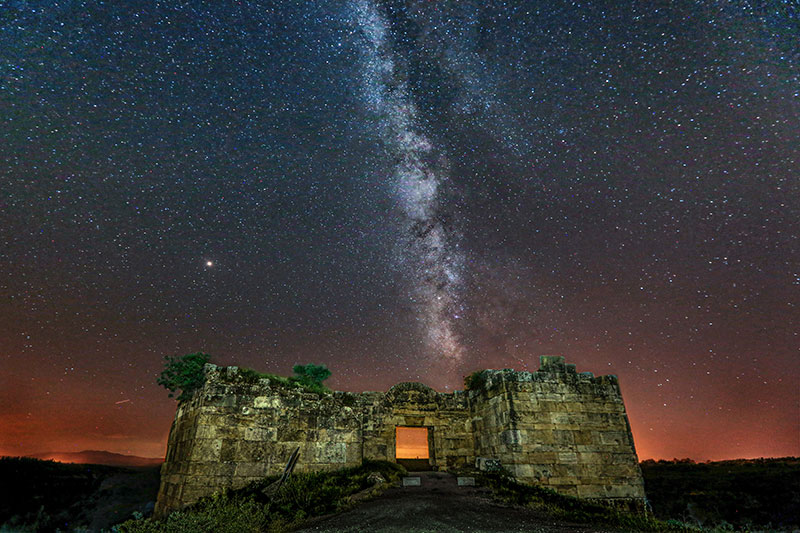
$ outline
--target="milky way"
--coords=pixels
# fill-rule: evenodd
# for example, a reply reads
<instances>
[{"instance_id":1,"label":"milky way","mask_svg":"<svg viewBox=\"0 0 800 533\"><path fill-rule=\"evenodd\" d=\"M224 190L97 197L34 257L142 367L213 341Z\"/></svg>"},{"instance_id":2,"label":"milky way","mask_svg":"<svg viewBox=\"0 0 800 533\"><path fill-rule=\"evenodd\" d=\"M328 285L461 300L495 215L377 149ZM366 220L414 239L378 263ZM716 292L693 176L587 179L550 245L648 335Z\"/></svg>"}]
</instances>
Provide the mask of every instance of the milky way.
<instances>
[{"instance_id":1,"label":"milky way","mask_svg":"<svg viewBox=\"0 0 800 533\"><path fill-rule=\"evenodd\" d=\"M414 302L427 337L430 357L443 358L454 363L462 359L464 348L455 324L465 312L461 296L464 258L459 246L460 237L455 228L455 222L444 212L440 198L448 179L446 159L436 151L429 140L420 130L417 107L410 91L408 80L393 51L387 22L378 5L368 0L361 0L352 4L358 26L365 38L363 49L364 69L364 96L372 111L379 116L378 128L394 167L389 182L405 217L398 239L398 259L411 273L410 299Z\"/></svg>"}]
</instances>

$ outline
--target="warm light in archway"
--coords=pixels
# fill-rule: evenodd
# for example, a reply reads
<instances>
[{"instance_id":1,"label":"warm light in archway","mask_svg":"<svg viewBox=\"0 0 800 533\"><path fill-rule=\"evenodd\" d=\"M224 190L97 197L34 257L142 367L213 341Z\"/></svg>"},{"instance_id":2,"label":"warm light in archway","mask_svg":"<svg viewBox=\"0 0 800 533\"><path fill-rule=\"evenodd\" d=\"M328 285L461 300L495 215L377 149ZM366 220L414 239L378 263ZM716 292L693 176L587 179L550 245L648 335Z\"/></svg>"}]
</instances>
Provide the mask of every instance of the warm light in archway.
<instances>
[{"instance_id":1,"label":"warm light in archway","mask_svg":"<svg viewBox=\"0 0 800 533\"><path fill-rule=\"evenodd\" d=\"M424 427L402 427L398 426L396 429L396 459L429 459L428 438L428 430Z\"/></svg>"}]
</instances>

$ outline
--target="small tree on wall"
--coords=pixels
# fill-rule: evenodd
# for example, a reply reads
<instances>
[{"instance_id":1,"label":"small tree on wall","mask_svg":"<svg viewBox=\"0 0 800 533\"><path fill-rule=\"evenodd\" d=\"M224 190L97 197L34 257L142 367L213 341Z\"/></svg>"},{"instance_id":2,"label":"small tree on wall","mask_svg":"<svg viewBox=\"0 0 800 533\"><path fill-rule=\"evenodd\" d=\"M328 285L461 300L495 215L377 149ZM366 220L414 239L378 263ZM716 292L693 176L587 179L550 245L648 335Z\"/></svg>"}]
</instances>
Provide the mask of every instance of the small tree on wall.
<instances>
[{"instance_id":1,"label":"small tree on wall","mask_svg":"<svg viewBox=\"0 0 800 533\"><path fill-rule=\"evenodd\" d=\"M299 365L300 364L293 366L294 379L300 383L310 387L324 389L323 381L331 376L331 371L324 365L317 365L313 364Z\"/></svg>"},{"instance_id":2,"label":"small tree on wall","mask_svg":"<svg viewBox=\"0 0 800 533\"><path fill-rule=\"evenodd\" d=\"M176 400L181 401L190 399L194 392L202 387L205 382L204 365L210 361L210 356L200 352L179 356L165 356L165 367L156 382L170 391L169 397L174 397L177 390L181 391Z\"/></svg>"}]
</instances>

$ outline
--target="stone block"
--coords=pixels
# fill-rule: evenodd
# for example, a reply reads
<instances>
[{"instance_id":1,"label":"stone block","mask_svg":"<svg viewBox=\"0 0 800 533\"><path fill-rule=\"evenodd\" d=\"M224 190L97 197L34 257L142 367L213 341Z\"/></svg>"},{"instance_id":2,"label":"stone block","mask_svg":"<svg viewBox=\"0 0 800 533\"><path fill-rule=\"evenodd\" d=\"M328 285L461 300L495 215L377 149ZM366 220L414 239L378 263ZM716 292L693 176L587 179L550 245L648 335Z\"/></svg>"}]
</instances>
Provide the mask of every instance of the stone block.
<instances>
[{"instance_id":1,"label":"stone block","mask_svg":"<svg viewBox=\"0 0 800 533\"><path fill-rule=\"evenodd\" d=\"M196 439L213 439L217 437L218 430L217 427L210 425L200 425L196 427L196 431L194 437Z\"/></svg>"},{"instance_id":2,"label":"stone block","mask_svg":"<svg viewBox=\"0 0 800 533\"><path fill-rule=\"evenodd\" d=\"M566 464L577 464L578 460L577 454L574 452L558 452L558 462Z\"/></svg>"},{"instance_id":3,"label":"stone block","mask_svg":"<svg viewBox=\"0 0 800 533\"><path fill-rule=\"evenodd\" d=\"M222 439L222 442L219 456L219 460L223 462L228 462L240 460L239 449L240 441L236 439Z\"/></svg>"},{"instance_id":4,"label":"stone block","mask_svg":"<svg viewBox=\"0 0 800 533\"><path fill-rule=\"evenodd\" d=\"M511 445L523 444L525 441L525 435L522 431L515 429L511 429L501 432L501 439L504 444Z\"/></svg>"},{"instance_id":5,"label":"stone block","mask_svg":"<svg viewBox=\"0 0 800 533\"><path fill-rule=\"evenodd\" d=\"M421 486L421 479L422 478L414 476L416 477L403 477L402 479L402 483L404 487L415 486Z\"/></svg>"},{"instance_id":6,"label":"stone block","mask_svg":"<svg viewBox=\"0 0 800 533\"><path fill-rule=\"evenodd\" d=\"M595 440L592 432L587 430L578 430L573 432L573 442L577 445L589 445Z\"/></svg>"},{"instance_id":7,"label":"stone block","mask_svg":"<svg viewBox=\"0 0 800 533\"><path fill-rule=\"evenodd\" d=\"M181 502L189 501L194 502L205 496L212 494L215 490L210 490L206 486L194 487L185 486L181 492Z\"/></svg>"},{"instance_id":8,"label":"stone block","mask_svg":"<svg viewBox=\"0 0 800 533\"><path fill-rule=\"evenodd\" d=\"M539 370L546 372L562 372L566 371L565 364L565 357L558 355L542 355L540 358L540 366Z\"/></svg>"},{"instance_id":9,"label":"stone block","mask_svg":"<svg viewBox=\"0 0 800 533\"><path fill-rule=\"evenodd\" d=\"M308 430L306 425L288 425L280 429L281 440L295 442L308 441Z\"/></svg>"},{"instance_id":10,"label":"stone block","mask_svg":"<svg viewBox=\"0 0 800 533\"><path fill-rule=\"evenodd\" d=\"M555 444L554 430L542 430L536 434L535 442L537 445L548 444Z\"/></svg>"},{"instance_id":11,"label":"stone block","mask_svg":"<svg viewBox=\"0 0 800 533\"><path fill-rule=\"evenodd\" d=\"M257 409L275 409L281 407L282 402L280 397L274 396L259 396L254 398L253 403L253 407Z\"/></svg>"},{"instance_id":12,"label":"stone block","mask_svg":"<svg viewBox=\"0 0 800 533\"><path fill-rule=\"evenodd\" d=\"M256 462L248 463L242 462L244 463L238 463L235 467L235 476L241 477L262 478L266 476L267 466L264 462Z\"/></svg>"},{"instance_id":13,"label":"stone block","mask_svg":"<svg viewBox=\"0 0 800 533\"><path fill-rule=\"evenodd\" d=\"M572 484L568 484L566 485L551 485L550 488L551 488L560 494L567 496L577 497L579 496L578 491L579 486Z\"/></svg>"},{"instance_id":14,"label":"stone block","mask_svg":"<svg viewBox=\"0 0 800 533\"><path fill-rule=\"evenodd\" d=\"M578 477L562 476L554 476L549 478L549 484L552 486L559 486L563 487L568 486L572 486L576 487L579 483Z\"/></svg>"},{"instance_id":15,"label":"stone block","mask_svg":"<svg viewBox=\"0 0 800 533\"><path fill-rule=\"evenodd\" d=\"M252 427L247 427L244 432L243 439L246 441L264 441L273 442L277 440L277 430L274 428Z\"/></svg>"},{"instance_id":16,"label":"stone block","mask_svg":"<svg viewBox=\"0 0 800 533\"><path fill-rule=\"evenodd\" d=\"M599 431L600 439L600 443L607 445L620 445L626 442L627 438L627 434L620 431Z\"/></svg>"},{"instance_id":17,"label":"stone block","mask_svg":"<svg viewBox=\"0 0 800 533\"><path fill-rule=\"evenodd\" d=\"M530 464L546 464L551 465L556 463L557 459L557 452L532 452L534 453L529 453L524 456L524 460Z\"/></svg>"},{"instance_id":18,"label":"stone block","mask_svg":"<svg viewBox=\"0 0 800 533\"><path fill-rule=\"evenodd\" d=\"M335 442L333 443L317 443L314 447L314 462L324 464L344 464L347 460L347 444L339 442L340 443Z\"/></svg>"},{"instance_id":19,"label":"stone block","mask_svg":"<svg viewBox=\"0 0 800 533\"><path fill-rule=\"evenodd\" d=\"M502 468L502 464L499 459L494 458L482 457L477 457L475 464L476 468L481 471L498 471Z\"/></svg>"},{"instance_id":20,"label":"stone block","mask_svg":"<svg viewBox=\"0 0 800 533\"><path fill-rule=\"evenodd\" d=\"M563 448L571 449L574 442L574 432L570 430L561 430L557 429L552 431L554 442L555 444L560 446Z\"/></svg>"},{"instance_id":21,"label":"stone block","mask_svg":"<svg viewBox=\"0 0 800 533\"><path fill-rule=\"evenodd\" d=\"M578 497L583 498L600 498L605 497L605 488L601 485L583 484L583 483L577 486Z\"/></svg>"},{"instance_id":22,"label":"stone block","mask_svg":"<svg viewBox=\"0 0 800 533\"><path fill-rule=\"evenodd\" d=\"M475 478L473 477L458 477L457 480L458 486L475 486Z\"/></svg>"},{"instance_id":23,"label":"stone block","mask_svg":"<svg viewBox=\"0 0 800 533\"><path fill-rule=\"evenodd\" d=\"M191 458L193 461L204 462L218 461L222 445L222 440L216 439L198 439L193 446L191 454Z\"/></svg>"},{"instance_id":24,"label":"stone block","mask_svg":"<svg viewBox=\"0 0 800 533\"><path fill-rule=\"evenodd\" d=\"M507 467L516 477L525 478L530 478L534 477L535 471L534 466L529 464L514 464Z\"/></svg>"},{"instance_id":25,"label":"stone block","mask_svg":"<svg viewBox=\"0 0 800 533\"><path fill-rule=\"evenodd\" d=\"M257 462L266 461L272 457L279 458L285 457L284 462L289 457L282 453L284 450L273 443L264 441L239 441L236 453L236 460L247 462ZM287 454L291 454L290 450Z\"/></svg>"},{"instance_id":26,"label":"stone block","mask_svg":"<svg viewBox=\"0 0 800 533\"><path fill-rule=\"evenodd\" d=\"M553 476L562 477L579 477L582 473L580 466L576 463L557 463L551 466Z\"/></svg>"}]
</instances>

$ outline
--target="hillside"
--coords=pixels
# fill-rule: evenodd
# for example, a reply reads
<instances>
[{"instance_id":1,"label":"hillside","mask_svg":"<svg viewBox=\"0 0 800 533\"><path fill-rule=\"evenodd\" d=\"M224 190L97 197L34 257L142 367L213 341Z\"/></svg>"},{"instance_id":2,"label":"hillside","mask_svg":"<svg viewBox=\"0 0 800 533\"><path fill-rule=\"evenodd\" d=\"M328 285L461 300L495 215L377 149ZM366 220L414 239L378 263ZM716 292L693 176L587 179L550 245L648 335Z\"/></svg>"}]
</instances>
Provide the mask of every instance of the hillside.
<instances>
[{"instance_id":1,"label":"hillside","mask_svg":"<svg viewBox=\"0 0 800 533\"><path fill-rule=\"evenodd\" d=\"M30 455L29 457L46 461L50 460L63 463L89 464L127 467L143 467L160 466L163 462L163 458L151 458L120 454L104 451L88 450L77 452L48 452Z\"/></svg>"}]
</instances>

